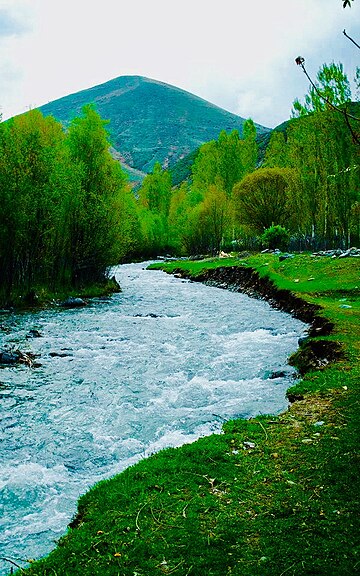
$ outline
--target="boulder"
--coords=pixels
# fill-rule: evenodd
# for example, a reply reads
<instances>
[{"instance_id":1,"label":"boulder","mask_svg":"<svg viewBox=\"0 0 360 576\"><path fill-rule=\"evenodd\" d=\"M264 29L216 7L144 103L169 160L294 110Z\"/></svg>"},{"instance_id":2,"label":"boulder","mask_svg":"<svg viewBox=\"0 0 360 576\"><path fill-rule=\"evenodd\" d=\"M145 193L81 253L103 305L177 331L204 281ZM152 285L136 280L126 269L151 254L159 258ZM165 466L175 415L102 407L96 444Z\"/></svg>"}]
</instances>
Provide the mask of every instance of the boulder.
<instances>
[{"instance_id":1,"label":"boulder","mask_svg":"<svg viewBox=\"0 0 360 576\"><path fill-rule=\"evenodd\" d=\"M16 364L20 361L21 353L17 351L13 352L5 351L4 352L0 352L0 364L11 365Z\"/></svg>"},{"instance_id":2,"label":"boulder","mask_svg":"<svg viewBox=\"0 0 360 576\"><path fill-rule=\"evenodd\" d=\"M27 339L32 338L38 338L42 337L42 334L36 329L31 329L27 335L26 336Z\"/></svg>"},{"instance_id":3,"label":"boulder","mask_svg":"<svg viewBox=\"0 0 360 576\"><path fill-rule=\"evenodd\" d=\"M30 367L37 367L41 364L35 364L34 359L37 355L30 353L25 353L18 350L13 351L6 350L0 353L0 365L4 365L11 366L18 364L24 364Z\"/></svg>"}]
</instances>

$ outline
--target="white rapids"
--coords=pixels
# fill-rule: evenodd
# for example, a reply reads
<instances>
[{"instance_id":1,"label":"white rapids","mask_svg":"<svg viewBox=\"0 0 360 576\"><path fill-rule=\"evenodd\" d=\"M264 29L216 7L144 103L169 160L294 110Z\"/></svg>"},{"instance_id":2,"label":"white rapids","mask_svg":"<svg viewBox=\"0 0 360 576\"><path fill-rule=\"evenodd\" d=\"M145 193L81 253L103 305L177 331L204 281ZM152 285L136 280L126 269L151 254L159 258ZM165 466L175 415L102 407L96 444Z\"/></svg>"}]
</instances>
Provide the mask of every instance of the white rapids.
<instances>
[{"instance_id":1,"label":"white rapids","mask_svg":"<svg viewBox=\"0 0 360 576\"><path fill-rule=\"evenodd\" d=\"M279 413L287 407L285 391L292 384L293 372L287 364L287 358L297 347L298 340L306 325L287 314L273 310L266 302L251 299L245 295L182 280L158 271L147 271L143 263L120 266L114 270L123 290L111 298L94 300L86 308L69 310L56 309L20 314L1 315L0 349L13 347L39 354L40 367L32 369L24 366L4 367L0 370L0 554L25 567L27 558L38 558L51 550L75 513L77 498L90 486L101 479L114 475L141 458L167 446L178 446L214 432L220 433L223 420L237 417L248 418L261 413ZM0 575L10 574L10 564L0 559ZM32 328L42 333L40 338L26 338Z\"/></svg>"}]
</instances>

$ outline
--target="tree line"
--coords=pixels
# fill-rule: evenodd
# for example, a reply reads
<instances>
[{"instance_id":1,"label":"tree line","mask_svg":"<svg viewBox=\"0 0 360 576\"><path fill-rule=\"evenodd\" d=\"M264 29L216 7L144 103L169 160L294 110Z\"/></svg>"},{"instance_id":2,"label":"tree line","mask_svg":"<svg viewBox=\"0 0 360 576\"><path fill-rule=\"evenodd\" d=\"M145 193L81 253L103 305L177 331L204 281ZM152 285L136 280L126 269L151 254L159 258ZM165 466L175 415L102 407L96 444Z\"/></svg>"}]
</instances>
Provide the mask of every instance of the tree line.
<instances>
[{"instance_id":1,"label":"tree line","mask_svg":"<svg viewBox=\"0 0 360 576\"><path fill-rule=\"evenodd\" d=\"M257 247L266 245L270 237L267 230L280 227L293 249L346 248L360 243L360 181L359 148L352 135L359 129L349 113L346 118L353 123L351 131L344 118L332 105L352 108L350 83L340 63L321 66L318 72L316 90L311 86L304 102L294 101L293 118L281 129L273 131L264 157L260 160L254 123L250 119L245 123L242 135L236 130L229 134L222 132L218 139L202 145L192 165L190 180L173 189L168 174L157 164L152 175L147 176L139 194L139 200L152 230L156 245L154 251L181 254L217 253L221 249L226 250ZM358 89L360 74L357 68L355 79ZM156 206L152 197L158 197Z\"/></svg>"},{"instance_id":2,"label":"tree line","mask_svg":"<svg viewBox=\"0 0 360 576\"><path fill-rule=\"evenodd\" d=\"M54 291L64 288L75 288L103 280L109 266L118 261L121 253L122 215L127 193L126 181L119 164L112 159L108 151L109 141L104 122L89 105L84 110L82 116L73 120L67 131L52 117L44 118L39 111L34 110L0 124L0 293L2 301L10 301L16 295L30 295L36 290L43 288Z\"/></svg>"},{"instance_id":3,"label":"tree line","mask_svg":"<svg viewBox=\"0 0 360 576\"><path fill-rule=\"evenodd\" d=\"M73 120L66 130L52 117L44 118L39 111L34 110L0 124L0 300L7 303L17 294L27 295L42 289L54 292L87 286L103 280L113 264L162 254L183 255L205 254L270 245L277 233L295 249L346 247L360 244L360 182L359 149L342 115L328 105L348 106L351 98L350 84L340 65L331 64L319 70L317 90L310 90L303 103L294 101L293 117L285 128L273 131L264 155L260 159L255 126L251 119L245 122L241 135L235 130L230 133L221 132L218 138L201 146L194 158L189 179L173 188L169 172L157 164L136 193L131 189L119 163L109 155L110 141L106 125L92 106L85 107L81 116ZM318 97L324 91L327 100Z\"/></svg>"}]
</instances>

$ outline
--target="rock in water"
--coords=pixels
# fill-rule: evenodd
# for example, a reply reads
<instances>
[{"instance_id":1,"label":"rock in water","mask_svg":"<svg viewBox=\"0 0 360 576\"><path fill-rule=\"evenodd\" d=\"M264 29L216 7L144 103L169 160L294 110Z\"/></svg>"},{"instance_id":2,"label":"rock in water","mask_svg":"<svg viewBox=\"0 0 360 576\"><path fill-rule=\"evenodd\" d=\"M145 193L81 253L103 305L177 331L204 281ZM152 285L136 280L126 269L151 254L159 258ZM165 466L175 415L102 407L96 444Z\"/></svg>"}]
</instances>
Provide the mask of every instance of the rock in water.
<instances>
[{"instance_id":1,"label":"rock in water","mask_svg":"<svg viewBox=\"0 0 360 576\"><path fill-rule=\"evenodd\" d=\"M87 305L87 302L81 298L71 297L70 297L60 303L60 306L67 308L73 308L82 307Z\"/></svg>"},{"instance_id":2,"label":"rock in water","mask_svg":"<svg viewBox=\"0 0 360 576\"><path fill-rule=\"evenodd\" d=\"M0 352L0 364L3 364L10 365L18 363L20 360L21 354L18 352L11 352L3 351L5 352Z\"/></svg>"}]
</instances>

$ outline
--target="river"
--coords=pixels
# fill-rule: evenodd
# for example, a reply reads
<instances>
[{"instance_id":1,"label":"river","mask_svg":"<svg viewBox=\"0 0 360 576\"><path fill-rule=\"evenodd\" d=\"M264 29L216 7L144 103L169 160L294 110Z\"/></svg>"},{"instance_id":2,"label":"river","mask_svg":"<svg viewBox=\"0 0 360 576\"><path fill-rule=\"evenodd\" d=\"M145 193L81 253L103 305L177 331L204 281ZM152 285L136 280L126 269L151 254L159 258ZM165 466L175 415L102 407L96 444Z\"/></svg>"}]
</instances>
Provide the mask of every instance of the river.
<instances>
[{"instance_id":1,"label":"river","mask_svg":"<svg viewBox=\"0 0 360 576\"><path fill-rule=\"evenodd\" d=\"M0 554L25 567L27 559L41 557L52 549L76 511L76 500L95 482L118 473L131 464L166 446L177 446L213 432L220 432L223 420L238 417L247 418L262 413L278 413L286 408L285 390L292 384L293 372L286 363L288 357L297 347L297 340L307 326L289 315L272 309L266 302L252 299L244 295L175 278L160 271L147 271L144 263L119 266L115 272L123 291L107 299L95 299L85 308L68 310L56 308L28 313L0 315L0 350L10 346L38 354L39 367L2 367L0 373ZM0 559L1 576L10 574L10 564ZM39 330L41 337L29 338L31 329ZM273 373L283 371L287 374L275 378Z\"/></svg>"}]
</instances>

